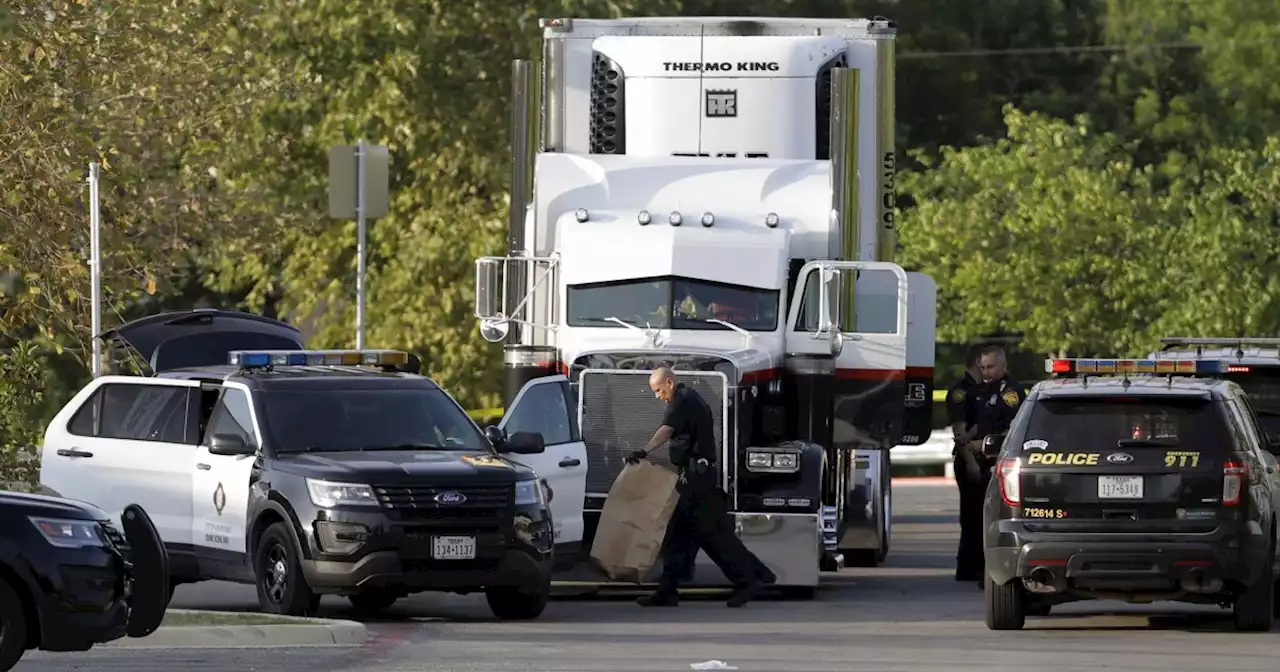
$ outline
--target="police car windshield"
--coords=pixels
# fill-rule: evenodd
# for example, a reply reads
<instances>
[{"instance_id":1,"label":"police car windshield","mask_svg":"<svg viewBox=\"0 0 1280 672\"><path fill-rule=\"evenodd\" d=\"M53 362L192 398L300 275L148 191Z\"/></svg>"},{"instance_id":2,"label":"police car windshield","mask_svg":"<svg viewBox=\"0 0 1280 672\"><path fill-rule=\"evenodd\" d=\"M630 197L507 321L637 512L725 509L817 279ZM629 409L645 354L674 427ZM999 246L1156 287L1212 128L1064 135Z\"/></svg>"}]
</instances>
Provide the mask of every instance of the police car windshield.
<instances>
[{"instance_id":1,"label":"police car windshield","mask_svg":"<svg viewBox=\"0 0 1280 672\"><path fill-rule=\"evenodd\" d=\"M586 327L625 328L609 318L615 317L630 325L660 329L727 330L728 326L707 320L719 320L749 331L773 331L778 327L779 291L682 278L666 277L603 283L573 285L568 288L567 309L569 326Z\"/></svg>"},{"instance_id":2,"label":"police car windshield","mask_svg":"<svg viewBox=\"0 0 1280 672\"><path fill-rule=\"evenodd\" d=\"M441 390L426 388L371 389L268 389L260 394L266 433L278 452L324 452L409 449L420 450L481 451L490 450L488 442L466 415Z\"/></svg>"},{"instance_id":3,"label":"police car windshield","mask_svg":"<svg viewBox=\"0 0 1280 672\"><path fill-rule=\"evenodd\" d=\"M1099 396L1040 400L1031 410L1024 441L1038 440L1047 442L1049 449L1102 450L1119 448L1154 449L1175 447L1202 450L1226 450L1231 444L1213 403L1205 398L1175 397L1155 399L1150 397Z\"/></svg>"}]
</instances>

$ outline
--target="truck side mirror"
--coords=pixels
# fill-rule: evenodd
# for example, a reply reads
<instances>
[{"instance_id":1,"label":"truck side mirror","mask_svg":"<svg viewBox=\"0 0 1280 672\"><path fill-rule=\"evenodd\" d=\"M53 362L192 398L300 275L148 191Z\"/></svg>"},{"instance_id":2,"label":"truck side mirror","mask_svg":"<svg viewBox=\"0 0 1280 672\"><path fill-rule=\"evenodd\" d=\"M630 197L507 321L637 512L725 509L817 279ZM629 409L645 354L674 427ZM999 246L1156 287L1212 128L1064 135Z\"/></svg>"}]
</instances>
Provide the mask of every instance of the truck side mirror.
<instances>
[{"instance_id":1,"label":"truck side mirror","mask_svg":"<svg viewBox=\"0 0 1280 672\"><path fill-rule=\"evenodd\" d=\"M541 433L537 432L516 432L509 437L500 452L515 454L522 454L526 455L543 453L545 449L544 439Z\"/></svg>"},{"instance_id":2,"label":"truck side mirror","mask_svg":"<svg viewBox=\"0 0 1280 672\"><path fill-rule=\"evenodd\" d=\"M996 458L1000 453L1006 434L993 434L985 437L982 445L984 457L992 458Z\"/></svg>"},{"instance_id":3,"label":"truck side mirror","mask_svg":"<svg viewBox=\"0 0 1280 672\"><path fill-rule=\"evenodd\" d=\"M504 312L503 263L501 259L484 258L476 260L475 295L475 315L481 321L480 329L482 337L489 342L497 342L505 339L509 331L509 323Z\"/></svg>"},{"instance_id":4,"label":"truck side mirror","mask_svg":"<svg viewBox=\"0 0 1280 672\"><path fill-rule=\"evenodd\" d=\"M489 442L497 449L501 449L507 442L507 436L505 431L501 428L495 425L490 425L483 431Z\"/></svg>"},{"instance_id":5,"label":"truck side mirror","mask_svg":"<svg viewBox=\"0 0 1280 672\"><path fill-rule=\"evenodd\" d=\"M236 456L253 454L256 450L251 446L247 445L243 438L239 435L232 433L220 433L212 436L208 449L211 454L220 455Z\"/></svg>"}]
</instances>

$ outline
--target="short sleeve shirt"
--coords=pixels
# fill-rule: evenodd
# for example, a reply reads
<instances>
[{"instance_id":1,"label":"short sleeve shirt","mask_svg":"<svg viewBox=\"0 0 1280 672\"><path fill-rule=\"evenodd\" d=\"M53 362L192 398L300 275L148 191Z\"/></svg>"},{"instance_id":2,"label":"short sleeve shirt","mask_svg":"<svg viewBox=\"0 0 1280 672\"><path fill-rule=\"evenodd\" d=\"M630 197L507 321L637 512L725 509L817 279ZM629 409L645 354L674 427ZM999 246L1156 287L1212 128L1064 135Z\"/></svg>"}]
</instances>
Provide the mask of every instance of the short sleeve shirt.
<instances>
[{"instance_id":1,"label":"short sleeve shirt","mask_svg":"<svg viewBox=\"0 0 1280 672\"><path fill-rule=\"evenodd\" d=\"M1026 396L1023 386L1009 375L1003 378L983 386L978 417L978 438L984 438L989 435L1008 432L1015 416Z\"/></svg>"},{"instance_id":2,"label":"short sleeve shirt","mask_svg":"<svg viewBox=\"0 0 1280 672\"><path fill-rule=\"evenodd\" d=\"M705 459L709 462L716 463L713 415L710 408L699 393L680 382L676 388L671 399L668 403L662 424L672 428L673 434L670 440L670 457L673 464L678 467L683 467L698 459Z\"/></svg>"},{"instance_id":3,"label":"short sleeve shirt","mask_svg":"<svg viewBox=\"0 0 1280 672\"><path fill-rule=\"evenodd\" d=\"M982 384L967 371L964 375L959 379L948 389L945 401L949 424L962 423L966 430L977 423Z\"/></svg>"}]
</instances>

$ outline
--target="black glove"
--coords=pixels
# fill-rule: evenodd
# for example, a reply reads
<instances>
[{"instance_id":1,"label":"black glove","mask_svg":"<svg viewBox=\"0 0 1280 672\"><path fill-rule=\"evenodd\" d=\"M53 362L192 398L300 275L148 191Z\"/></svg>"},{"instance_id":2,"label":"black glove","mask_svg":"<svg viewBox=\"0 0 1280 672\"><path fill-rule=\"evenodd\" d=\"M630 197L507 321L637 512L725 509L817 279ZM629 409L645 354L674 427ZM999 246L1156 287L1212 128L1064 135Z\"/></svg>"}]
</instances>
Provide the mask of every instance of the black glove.
<instances>
[{"instance_id":1,"label":"black glove","mask_svg":"<svg viewBox=\"0 0 1280 672\"><path fill-rule=\"evenodd\" d=\"M633 452L626 457L625 460L627 464L637 464L642 460L647 458L648 452L642 449Z\"/></svg>"}]
</instances>

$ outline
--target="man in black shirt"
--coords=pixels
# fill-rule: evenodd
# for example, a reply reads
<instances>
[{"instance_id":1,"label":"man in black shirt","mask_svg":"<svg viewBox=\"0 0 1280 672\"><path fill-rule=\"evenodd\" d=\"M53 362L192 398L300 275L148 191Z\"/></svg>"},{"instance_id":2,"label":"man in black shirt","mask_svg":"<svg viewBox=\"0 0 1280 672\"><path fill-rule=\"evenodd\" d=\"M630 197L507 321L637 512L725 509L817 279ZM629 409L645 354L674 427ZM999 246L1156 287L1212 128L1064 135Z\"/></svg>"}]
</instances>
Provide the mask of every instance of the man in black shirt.
<instances>
[{"instance_id":1,"label":"man in black shirt","mask_svg":"<svg viewBox=\"0 0 1280 672\"><path fill-rule=\"evenodd\" d=\"M719 468L711 409L695 390L677 382L674 372L669 367L661 367L650 374L649 385L657 397L668 403L662 424L644 449L636 451L628 457L628 462L636 463L669 442L670 460L681 472L678 483L679 501L670 521L662 576L657 592L637 600L643 606L674 606L678 604L677 584L688 571L688 565L699 549L706 552L736 589L726 604L730 607L742 607L762 590L766 568L745 546L735 533L725 494L718 485Z\"/></svg>"},{"instance_id":2,"label":"man in black shirt","mask_svg":"<svg viewBox=\"0 0 1280 672\"><path fill-rule=\"evenodd\" d=\"M988 435L1007 433L1013 420L1025 397L1025 392L1021 384L1008 374L1006 353L998 346L988 346L982 350L979 364L983 381L978 401L974 431L968 449L976 455L982 456L982 442ZM983 477L978 495L977 527L973 544L972 556L978 570L975 580L981 586L985 580L981 508L987 485L990 479L990 463L985 457L979 457L983 464Z\"/></svg>"},{"instance_id":3,"label":"man in black shirt","mask_svg":"<svg viewBox=\"0 0 1280 672\"><path fill-rule=\"evenodd\" d=\"M976 434L982 383L980 364L982 347L972 347L967 354L965 374L948 389L945 403L954 442L953 457L954 473L959 493L959 511L960 537L957 550L955 580L967 582L975 581L979 577L981 568L981 522L985 482L980 455L975 455L970 448L972 439Z\"/></svg>"}]
</instances>

